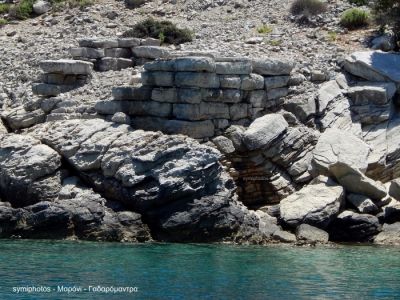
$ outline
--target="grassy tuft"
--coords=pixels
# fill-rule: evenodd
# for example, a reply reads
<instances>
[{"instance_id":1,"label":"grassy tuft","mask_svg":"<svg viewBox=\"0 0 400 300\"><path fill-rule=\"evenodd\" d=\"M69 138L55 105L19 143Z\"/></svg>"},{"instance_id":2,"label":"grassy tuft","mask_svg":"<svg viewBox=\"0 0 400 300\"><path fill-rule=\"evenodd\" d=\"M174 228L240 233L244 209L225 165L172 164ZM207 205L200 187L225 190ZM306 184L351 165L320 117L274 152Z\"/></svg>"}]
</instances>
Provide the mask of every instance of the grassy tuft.
<instances>
[{"instance_id":1,"label":"grassy tuft","mask_svg":"<svg viewBox=\"0 0 400 300\"><path fill-rule=\"evenodd\" d=\"M268 34L272 32L273 30L274 29L270 26L264 24L262 25L261 26L257 28L257 32L260 34Z\"/></svg>"},{"instance_id":2,"label":"grassy tuft","mask_svg":"<svg viewBox=\"0 0 400 300\"><path fill-rule=\"evenodd\" d=\"M343 26L349 29L355 29L363 27L369 24L370 16L368 12L367 11L356 8L352 8L347 10L342 14L340 22L342 26Z\"/></svg>"},{"instance_id":3,"label":"grassy tuft","mask_svg":"<svg viewBox=\"0 0 400 300\"><path fill-rule=\"evenodd\" d=\"M291 9L291 13L294 15L299 15L312 16L320 14L326 11L327 9L327 4L319 0L297 0L292 4Z\"/></svg>"}]
</instances>

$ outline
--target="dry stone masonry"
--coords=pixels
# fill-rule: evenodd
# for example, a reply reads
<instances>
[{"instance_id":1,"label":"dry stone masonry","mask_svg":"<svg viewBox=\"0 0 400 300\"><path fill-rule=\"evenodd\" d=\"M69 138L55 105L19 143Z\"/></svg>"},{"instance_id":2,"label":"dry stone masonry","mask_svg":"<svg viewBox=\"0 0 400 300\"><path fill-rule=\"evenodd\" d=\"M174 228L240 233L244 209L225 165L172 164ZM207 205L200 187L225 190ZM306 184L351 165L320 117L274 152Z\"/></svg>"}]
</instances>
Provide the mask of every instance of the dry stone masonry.
<instances>
[{"instance_id":1,"label":"dry stone masonry","mask_svg":"<svg viewBox=\"0 0 400 300\"><path fill-rule=\"evenodd\" d=\"M144 39L134 38L84 38L79 40L79 47L71 48L70 53L74 59L90 61L94 64L95 70L100 71L107 71L111 70L115 71L135 66L136 65L142 65L147 62L155 59L169 56L169 52L166 48L160 47L160 40L151 38Z\"/></svg>"},{"instance_id":2,"label":"dry stone masonry","mask_svg":"<svg viewBox=\"0 0 400 300\"><path fill-rule=\"evenodd\" d=\"M33 84L32 89L35 94L46 97L52 97L68 91L85 84L90 80L93 67L92 63L84 61L61 59L63 60L48 60L40 62L40 66L44 73L41 75L41 83L37 83Z\"/></svg>"},{"instance_id":3,"label":"dry stone masonry","mask_svg":"<svg viewBox=\"0 0 400 300\"><path fill-rule=\"evenodd\" d=\"M133 127L148 130L159 130L171 134L178 133L187 135L197 139L207 139L220 134L225 129L231 125L249 125L251 121L261 116L282 104L282 98L288 94L288 88L290 77L294 64L288 61L268 59L222 58L192 56L194 57L178 57L166 59L159 59L151 63L145 64L142 76L142 87L127 86L113 88L113 101L101 101L96 104L96 109L99 114L111 116L116 113L121 112L131 116Z\"/></svg>"}]
</instances>

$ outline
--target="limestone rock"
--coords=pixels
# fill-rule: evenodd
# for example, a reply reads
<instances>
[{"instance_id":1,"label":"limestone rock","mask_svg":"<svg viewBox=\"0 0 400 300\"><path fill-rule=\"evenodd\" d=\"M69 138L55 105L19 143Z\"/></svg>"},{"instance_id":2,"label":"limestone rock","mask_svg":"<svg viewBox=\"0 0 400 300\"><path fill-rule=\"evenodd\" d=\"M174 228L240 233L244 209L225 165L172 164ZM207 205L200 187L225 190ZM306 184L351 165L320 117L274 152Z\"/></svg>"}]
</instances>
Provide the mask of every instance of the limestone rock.
<instances>
[{"instance_id":1,"label":"limestone rock","mask_svg":"<svg viewBox=\"0 0 400 300\"><path fill-rule=\"evenodd\" d=\"M396 222L398 223L390 224L384 224L382 228L382 231L374 238L374 242L375 244L388 245L400 245L400 222Z\"/></svg>"},{"instance_id":2,"label":"limestone rock","mask_svg":"<svg viewBox=\"0 0 400 300\"><path fill-rule=\"evenodd\" d=\"M328 129L321 135L313 152L313 163L317 172L320 174L328 174L330 166L338 162L345 163L362 172L366 172L368 165L368 157L370 149L368 145L363 141L349 132L332 128L333 129Z\"/></svg>"},{"instance_id":3,"label":"limestone rock","mask_svg":"<svg viewBox=\"0 0 400 300\"><path fill-rule=\"evenodd\" d=\"M367 197L363 195L350 193L346 195L346 197L347 201L353 205L360 213L372 214L376 214L379 210L379 208L375 205L373 201Z\"/></svg>"},{"instance_id":4,"label":"limestone rock","mask_svg":"<svg viewBox=\"0 0 400 300\"><path fill-rule=\"evenodd\" d=\"M36 124L44 122L46 114L42 109L38 109L33 111L27 111L21 107L16 108L3 114L4 119L9 127L14 130L25 128L27 128Z\"/></svg>"},{"instance_id":5,"label":"limestone rock","mask_svg":"<svg viewBox=\"0 0 400 300\"><path fill-rule=\"evenodd\" d=\"M89 62L84 61L72 60L63 59L59 60L47 60L40 62L40 66L42 70L46 73L52 73L73 74L84 74L86 75L91 73L93 68L93 64Z\"/></svg>"},{"instance_id":6,"label":"limestone rock","mask_svg":"<svg viewBox=\"0 0 400 300\"><path fill-rule=\"evenodd\" d=\"M166 48L154 46L140 46L132 48L133 55L136 57L151 59L164 58L168 57L170 54L168 50Z\"/></svg>"},{"instance_id":7,"label":"limestone rock","mask_svg":"<svg viewBox=\"0 0 400 300\"><path fill-rule=\"evenodd\" d=\"M385 186L381 183L373 180L369 178L359 171L345 163L338 162L330 166L329 171L335 176L337 180L346 190L348 192L364 195L370 198L374 201L379 201L383 199L387 194Z\"/></svg>"},{"instance_id":8,"label":"limestone rock","mask_svg":"<svg viewBox=\"0 0 400 300\"><path fill-rule=\"evenodd\" d=\"M41 15L51 10L51 5L47 2L42 0L38 0L33 3L33 10L35 14L40 15Z\"/></svg>"},{"instance_id":9,"label":"limestone rock","mask_svg":"<svg viewBox=\"0 0 400 300\"><path fill-rule=\"evenodd\" d=\"M296 237L298 241L311 242L316 243L327 243L329 239L329 234L325 231L321 229L311 226L307 224L302 224L296 228Z\"/></svg>"},{"instance_id":10,"label":"limestone rock","mask_svg":"<svg viewBox=\"0 0 400 300\"><path fill-rule=\"evenodd\" d=\"M289 126L283 116L279 114L268 114L263 117L256 119L250 126L246 131L243 136L243 140L247 148L250 150L260 149L268 146L277 138L286 131Z\"/></svg>"},{"instance_id":11,"label":"limestone rock","mask_svg":"<svg viewBox=\"0 0 400 300\"><path fill-rule=\"evenodd\" d=\"M381 226L377 217L371 215L365 214L359 214L352 211L346 210L339 214L335 220L330 224L328 231L332 241L357 241L364 242L372 240L374 236L380 232Z\"/></svg>"},{"instance_id":12,"label":"limestone rock","mask_svg":"<svg viewBox=\"0 0 400 300\"><path fill-rule=\"evenodd\" d=\"M361 52L356 52L352 54L345 59L344 66L346 70L354 75L364 78L371 81L392 81L400 84L400 60L398 54L381 52L382 51L363 51Z\"/></svg>"},{"instance_id":13,"label":"limestone rock","mask_svg":"<svg viewBox=\"0 0 400 300\"><path fill-rule=\"evenodd\" d=\"M389 187L389 195L396 199L396 200L400 201L400 179L395 179L391 181Z\"/></svg>"},{"instance_id":14,"label":"limestone rock","mask_svg":"<svg viewBox=\"0 0 400 300\"><path fill-rule=\"evenodd\" d=\"M338 214L344 195L344 191L342 187L329 180L325 182L317 183L308 185L284 199L280 203L280 212L282 220L288 225L292 227L296 227L303 223L318 227L319 228L326 228L329 224Z\"/></svg>"},{"instance_id":15,"label":"limestone rock","mask_svg":"<svg viewBox=\"0 0 400 300\"><path fill-rule=\"evenodd\" d=\"M265 58L261 58L263 59L256 59L252 61L253 67L253 72L258 74L265 75L289 75L294 67L295 65L294 63L289 61L277 59Z\"/></svg>"}]
</instances>

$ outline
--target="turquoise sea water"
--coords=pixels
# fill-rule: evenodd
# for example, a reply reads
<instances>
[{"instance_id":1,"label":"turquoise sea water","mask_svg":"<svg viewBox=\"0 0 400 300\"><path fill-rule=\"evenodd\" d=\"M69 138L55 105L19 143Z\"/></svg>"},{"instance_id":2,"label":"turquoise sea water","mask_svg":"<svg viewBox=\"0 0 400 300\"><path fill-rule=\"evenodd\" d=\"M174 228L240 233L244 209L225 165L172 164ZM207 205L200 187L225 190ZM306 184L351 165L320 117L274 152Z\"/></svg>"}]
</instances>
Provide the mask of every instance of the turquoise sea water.
<instances>
[{"instance_id":1,"label":"turquoise sea water","mask_svg":"<svg viewBox=\"0 0 400 300\"><path fill-rule=\"evenodd\" d=\"M280 246L261 247L257 246L196 245L162 244L132 245L126 244L56 241L0 240L0 299L400 299L400 248L390 247L356 246L321 247L311 248ZM50 289L50 292L16 292L15 288L30 287ZM107 287L110 292L112 288L130 287L132 292L105 293ZM67 292L67 288L76 290L81 288L83 292ZM95 291L89 286L102 287Z\"/></svg>"}]
</instances>

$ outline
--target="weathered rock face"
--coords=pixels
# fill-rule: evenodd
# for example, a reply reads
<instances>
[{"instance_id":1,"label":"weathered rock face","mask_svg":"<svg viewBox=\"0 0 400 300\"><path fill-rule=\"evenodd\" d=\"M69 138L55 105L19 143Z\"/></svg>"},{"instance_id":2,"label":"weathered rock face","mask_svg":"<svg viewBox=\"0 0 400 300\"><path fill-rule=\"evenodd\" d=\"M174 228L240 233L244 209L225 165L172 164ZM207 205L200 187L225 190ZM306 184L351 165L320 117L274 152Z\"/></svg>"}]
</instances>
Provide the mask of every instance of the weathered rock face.
<instances>
[{"instance_id":1,"label":"weathered rock face","mask_svg":"<svg viewBox=\"0 0 400 300\"><path fill-rule=\"evenodd\" d=\"M346 163L359 170L362 172L366 172L368 165L368 160L369 148L367 144L352 134L345 131L332 128L333 129L328 129L321 135L313 152L313 163L317 172L320 174L329 174L329 167L338 162Z\"/></svg>"},{"instance_id":2,"label":"weathered rock face","mask_svg":"<svg viewBox=\"0 0 400 300\"><path fill-rule=\"evenodd\" d=\"M325 231L307 224L302 224L296 228L296 237L298 241L301 241L311 243L327 243L329 239L329 234Z\"/></svg>"},{"instance_id":3,"label":"weathered rock face","mask_svg":"<svg viewBox=\"0 0 400 300\"><path fill-rule=\"evenodd\" d=\"M400 245L400 222L396 222L398 223L390 224L384 224L382 228L382 231L374 238L374 242L375 244L394 245Z\"/></svg>"},{"instance_id":4,"label":"weathered rock face","mask_svg":"<svg viewBox=\"0 0 400 300\"><path fill-rule=\"evenodd\" d=\"M7 237L15 236L29 238L77 238L86 240L109 241L142 242L151 240L150 232L147 226L142 223L140 214L129 211L125 211L117 205L109 203L103 198L89 189L79 185L77 178L70 177L65 179L62 187L57 197L51 201L44 201L21 208L13 208L5 205L0 202L0 237ZM113 205L112 209L108 206Z\"/></svg>"},{"instance_id":5,"label":"weathered rock face","mask_svg":"<svg viewBox=\"0 0 400 300\"><path fill-rule=\"evenodd\" d=\"M324 178L303 188L284 199L280 203L280 214L283 221L290 227L296 227L304 223L315 226L319 228L326 228L329 224L338 214L344 197L344 191L342 187L338 185L328 178Z\"/></svg>"},{"instance_id":6,"label":"weathered rock face","mask_svg":"<svg viewBox=\"0 0 400 300\"><path fill-rule=\"evenodd\" d=\"M330 236L333 241L358 241L363 242L370 241L374 236L380 232L381 226L377 217L371 215L365 214L359 214L352 211L347 210L339 214L335 220L333 220L328 229Z\"/></svg>"},{"instance_id":7,"label":"weathered rock face","mask_svg":"<svg viewBox=\"0 0 400 300\"><path fill-rule=\"evenodd\" d=\"M61 188L61 156L55 151L32 137L13 134L0 135L0 198L11 203L13 207L21 207L38 202L51 200L56 196Z\"/></svg>"},{"instance_id":8,"label":"weathered rock face","mask_svg":"<svg viewBox=\"0 0 400 300\"><path fill-rule=\"evenodd\" d=\"M351 55L347 57L344 63L344 68L351 73L368 80L375 81L392 81L400 84L400 62L399 55L377 51L365 51L363 52L356 52Z\"/></svg>"},{"instance_id":9,"label":"weathered rock face","mask_svg":"<svg viewBox=\"0 0 400 300\"><path fill-rule=\"evenodd\" d=\"M62 155L71 167L98 192L108 199L120 202L129 208L142 214L145 221L150 227L154 236L159 240L174 241L213 241L232 238L235 233L245 225L249 212L244 206L235 200L233 181L224 173L219 162L220 153L212 148L204 146L189 138L182 136L167 136L157 132L132 131L128 126L114 124L99 120L70 120L72 121L51 122L39 125L32 129L29 134L36 137ZM255 225L257 229L259 220L255 219Z\"/></svg>"}]
</instances>

